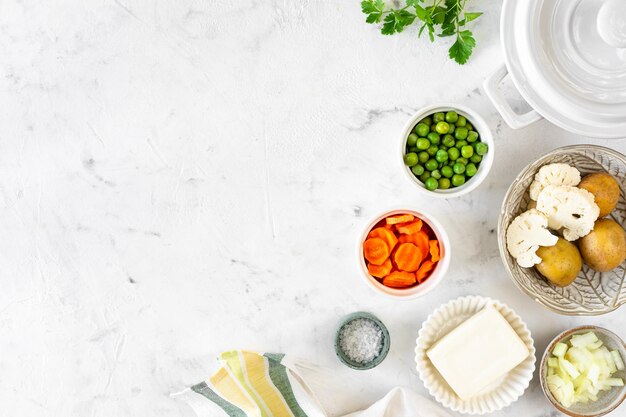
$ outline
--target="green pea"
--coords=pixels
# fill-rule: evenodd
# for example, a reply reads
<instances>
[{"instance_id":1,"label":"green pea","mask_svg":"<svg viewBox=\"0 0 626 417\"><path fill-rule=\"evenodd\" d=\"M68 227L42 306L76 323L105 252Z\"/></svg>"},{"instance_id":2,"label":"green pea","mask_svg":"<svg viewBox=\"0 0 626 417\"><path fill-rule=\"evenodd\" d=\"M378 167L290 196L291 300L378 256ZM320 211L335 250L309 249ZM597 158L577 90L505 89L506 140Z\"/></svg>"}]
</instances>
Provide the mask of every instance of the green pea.
<instances>
[{"instance_id":1,"label":"green pea","mask_svg":"<svg viewBox=\"0 0 626 417\"><path fill-rule=\"evenodd\" d=\"M414 153L418 153L418 151L419 151L417 147L414 146L409 148L408 149L407 153L414 152Z\"/></svg>"},{"instance_id":2,"label":"green pea","mask_svg":"<svg viewBox=\"0 0 626 417\"><path fill-rule=\"evenodd\" d=\"M436 179L439 180L442 176L440 170L436 169L431 172L431 177Z\"/></svg>"},{"instance_id":3,"label":"green pea","mask_svg":"<svg viewBox=\"0 0 626 417\"><path fill-rule=\"evenodd\" d=\"M448 123L444 122L438 122L436 126L436 132L440 134L444 134L448 133L450 125Z\"/></svg>"},{"instance_id":4,"label":"green pea","mask_svg":"<svg viewBox=\"0 0 626 417\"><path fill-rule=\"evenodd\" d=\"M445 114L440 112L433 114L433 119L434 123L438 123L444 121L445 119Z\"/></svg>"},{"instance_id":5,"label":"green pea","mask_svg":"<svg viewBox=\"0 0 626 417\"><path fill-rule=\"evenodd\" d=\"M431 156L434 156L438 150L438 147L436 145L432 145L427 149L427 153Z\"/></svg>"},{"instance_id":6,"label":"green pea","mask_svg":"<svg viewBox=\"0 0 626 417\"><path fill-rule=\"evenodd\" d=\"M472 146L466 145L461 148L461 153L464 158L472 158L470 157L474 154L474 150Z\"/></svg>"},{"instance_id":7,"label":"green pea","mask_svg":"<svg viewBox=\"0 0 626 417\"><path fill-rule=\"evenodd\" d=\"M407 146L411 147L415 145L418 139L418 136L414 133L410 133L407 139Z\"/></svg>"},{"instance_id":8,"label":"green pea","mask_svg":"<svg viewBox=\"0 0 626 417\"><path fill-rule=\"evenodd\" d=\"M467 131L473 131L474 129L473 125L468 122L465 127L469 130Z\"/></svg>"},{"instance_id":9,"label":"green pea","mask_svg":"<svg viewBox=\"0 0 626 417\"><path fill-rule=\"evenodd\" d=\"M439 185L439 189L449 189L450 187L450 179L446 178L442 178L437 182L439 182L438 187Z\"/></svg>"},{"instance_id":10,"label":"green pea","mask_svg":"<svg viewBox=\"0 0 626 417\"><path fill-rule=\"evenodd\" d=\"M418 159L418 155L414 153L409 153L405 155L404 156L404 161L406 165L411 167L417 164L419 160Z\"/></svg>"},{"instance_id":11,"label":"green pea","mask_svg":"<svg viewBox=\"0 0 626 417\"><path fill-rule=\"evenodd\" d=\"M438 187L438 183L437 179L431 177L427 179L426 180L424 184L427 190L433 191L437 189Z\"/></svg>"},{"instance_id":12,"label":"green pea","mask_svg":"<svg viewBox=\"0 0 626 417\"><path fill-rule=\"evenodd\" d=\"M457 113L454 111L448 111L445 116L445 120L450 123L455 123L458 119L458 113Z\"/></svg>"},{"instance_id":13,"label":"green pea","mask_svg":"<svg viewBox=\"0 0 626 417\"><path fill-rule=\"evenodd\" d=\"M430 155L427 152L423 151L418 154L418 156L419 162L423 164L430 159Z\"/></svg>"},{"instance_id":14,"label":"green pea","mask_svg":"<svg viewBox=\"0 0 626 417\"><path fill-rule=\"evenodd\" d=\"M463 185L465 182L465 178L464 176L459 174L455 174L452 178L451 181L453 186L457 187Z\"/></svg>"},{"instance_id":15,"label":"green pea","mask_svg":"<svg viewBox=\"0 0 626 417\"><path fill-rule=\"evenodd\" d=\"M455 163L459 163L465 165L467 165L469 163L468 159L464 158L465 157L462 157L458 158L455 162Z\"/></svg>"},{"instance_id":16,"label":"green pea","mask_svg":"<svg viewBox=\"0 0 626 417\"><path fill-rule=\"evenodd\" d=\"M453 166L453 170L455 174L462 174L464 173L466 168L464 164L460 163L455 163Z\"/></svg>"},{"instance_id":17,"label":"green pea","mask_svg":"<svg viewBox=\"0 0 626 417\"><path fill-rule=\"evenodd\" d=\"M436 160L433 159L429 159L425 164L425 168L429 171L433 171L437 169L438 168L438 164Z\"/></svg>"},{"instance_id":18,"label":"green pea","mask_svg":"<svg viewBox=\"0 0 626 417\"><path fill-rule=\"evenodd\" d=\"M416 147L420 150L425 150L429 148L431 144L429 140L425 138L419 138L416 142Z\"/></svg>"},{"instance_id":19,"label":"green pea","mask_svg":"<svg viewBox=\"0 0 626 417\"><path fill-rule=\"evenodd\" d=\"M466 139L468 135L468 131L467 129L463 127L460 127L456 129L454 133L456 139L462 140Z\"/></svg>"},{"instance_id":20,"label":"green pea","mask_svg":"<svg viewBox=\"0 0 626 417\"><path fill-rule=\"evenodd\" d=\"M448 153L446 150L440 149L436 152L435 159L439 162L444 162L448 160Z\"/></svg>"},{"instance_id":21,"label":"green pea","mask_svg":"<svg viewBox=\"0 0 626 417\"><path fill-rule=\"evenodd\" d=\"M453 124L451 124L449 125L449 129L448 133L450 134L454 133L454 132L456 128L457 127Z\"/></svg>"},{"instance_id":22,"label":"green pea","mask_svg":"<svg viewBox=\"0 0 626 417\"><path fill-rule=\"evenodd\" d=\"M430 172L426 171L425 171L419 178L422 183L424 183L429 177L430 179Z\"/></svg>"},{"instance_id":23,"label":"green pea","mask_svg":"<svg viewBox=\"0 0 626 417\"><path fill-rule=\"evenodd\" d=\"M462 127L466 126L467 122L466 118L463 116L459 116L456 122L455 123L457 127Z\"/></svg>"},{"instance_id":24,"label":"green pea","mask_svg":"<svg viewBox=\"0 0 626 417\"><path fill-rule=\"evenodd\" d=\"M430 127L433 123L432 118L429 116L425 118L419 123L423 123Z\"/></svg>"},{"instance_id":25,"label":"green pea","mask_svg":"<svg viewBox=\"0 0 626 417\"><path fill-rule=\"evenodd\" d=\"M455 143L455 147L461 150L462 147L468 145L467 141L463 140L460 140Z\"/></svg>"},{"instance_id":26,"label":"green pea","mask_svg":"<svg viewBox=\"0 0 626 417\"><path fill-rule=\"evenodd\" d=\"M455 161L455 160L459 158L460 154L460 153L459 149L455 148L450 148L448 151L449 160Z\"/></svg>"},{"instance_id":27,"label":"green pea","mask_svg":"<svg viewBox=\"0 0 626 417\"><path fill-rule=\"evenodd\" d=\"M454 175L453 170L451 166L446 165L441 168L441 172L443 176L443 177L450 178Z\"/></svg>"},{"instance_id":28,"label":"green pea","mask_svg":"<svg viewBox=\"0 0 626 417\"><path fill-rule=\"evenodd\" d=\"M419 176L423 174L425 170L423 166L419 164L412 167L411 170L416 176Z\"/></svg>"},{"instance_id":29,"label":"green pea","mask_svg":"<svg viewBox=\"0 0 626 417\"><path fill-rule=\"evenodd\" d=\"M466 172L465 172L468 177L471 177L475 175L477 171L477 168L475 164L471 163L466 166Z\"/></svg>"},{"instance_id":30,"label":"green pea","mask_svg":"<svg viewBox=\"0 0 626 417\"><path fill-rule=\"evenodd\" d=\"M478 136L479 136L477 132L473 131L469 131L468 134L467 141L471 143L476 141L477 139L478 141Z\"/></svg>"},{"instance_id":31,"label":"green pea","mask_svg":"<svg viewBox=\"0 0 626 417\"><path fill-rule=\"evenodd\" d=\"M477 164L481 162L482 158L481 156L475 153L470 159L471 162L475 164Z\"/></svg>"},{"instance_id":32,"label":"green pea","mask_svg":"<svg viewBox=\"0 0 626 417\"><path fill-rule=\"evenodd\" d=\"M414 128L414 132L420 137L426 137L430 130L429 126L425 124L422 122L421 122Z\"/></svg>"},{"instance_id":33,"label":"green pea","mask_svg":"<svg viewBox=\"0 0 626 417\"><path fill-rule=\"evenodd\" d=\"M431 144L434 145L438 145L440 142L440 135L436 132L430 132L427 137Z\"/></svg>"},{"instance_id":34,"label":"green pea","mask_svg":"<svg viewBox=\"0 0 626 417\"><path fill-rule=\"evenodd\" d=\"M480 142L476 144L476 153L481 156L482 156L488 153L488 146L486 143Z\"/></svg>"},{"instance_id":35,"label":"green pea","mask_svg":"<svg viewBox=\"0 0 626 417\"><path fill-rule=\"evenodd\" d=\"M445 135L442 141L443 145L449 147L450 147L454 146L455 142L454 138L452 135L448 134L446 135Z\"/></svg>"}]
</instances>

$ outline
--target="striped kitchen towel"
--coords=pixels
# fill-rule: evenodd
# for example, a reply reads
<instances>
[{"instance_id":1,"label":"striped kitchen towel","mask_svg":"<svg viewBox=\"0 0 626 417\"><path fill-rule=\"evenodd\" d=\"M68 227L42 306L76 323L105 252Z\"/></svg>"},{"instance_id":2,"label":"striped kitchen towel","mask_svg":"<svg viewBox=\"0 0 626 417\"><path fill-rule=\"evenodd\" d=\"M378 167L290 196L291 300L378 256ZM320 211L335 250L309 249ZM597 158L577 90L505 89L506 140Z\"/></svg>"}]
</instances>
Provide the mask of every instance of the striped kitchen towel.
<instances>
[{"instance_id":1,"label":"striped kitchen towel","mask_svg":"<svg viewBox=\"0 0 626 417\"><path fill-rule=\"evenodd\" d=\"M222 353L220 357L221 367L211 378L173 396L187 402L199 417L327 417L317 398L298 373L296 364L283 354L259 353L248 351L235 350ZM367 409L344 417L451 417L448 413L429 400L409 390L401 388L394 388L383 398Z\"/></svg>"},{"instance_id":2,"label":"striped kitchen towel","mask_svg":"<svg viewBox=\"0 0 626 417\"><path fill-rule=\"evenodd\" d=\"M326 417L315 396L295 370L295 366L288 361L284 354L260 353L241 350L233 350L220 354L221 368L207 380L193 386L189 389L173 396L184 400L191 406L199 417L218 416L241 417Z\"/></svg>"}]
</instances>

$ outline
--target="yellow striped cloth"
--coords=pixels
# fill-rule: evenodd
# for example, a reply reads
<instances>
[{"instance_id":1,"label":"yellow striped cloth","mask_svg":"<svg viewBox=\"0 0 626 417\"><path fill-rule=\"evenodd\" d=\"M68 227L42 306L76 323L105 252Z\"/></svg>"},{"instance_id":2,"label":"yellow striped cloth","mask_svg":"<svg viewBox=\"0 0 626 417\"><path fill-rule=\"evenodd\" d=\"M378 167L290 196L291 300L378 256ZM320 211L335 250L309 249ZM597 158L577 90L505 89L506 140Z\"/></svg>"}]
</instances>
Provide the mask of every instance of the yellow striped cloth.
<instances>
[{"instance_id":1,"label":"yellow striped cloth","mask_svg":"<svg viewBox=\"0 0 626 417\"><path fill-rule=\"evenodd\" d=\"M221 368L207 380L191 387L186 399L199 416L216 416L220 411L222 416L237 417L324 417L323 411L312 394L292 368L287 366L284 354L259 353L241 350L233 350L220 354Z\"/></svg>"}]
</instances>

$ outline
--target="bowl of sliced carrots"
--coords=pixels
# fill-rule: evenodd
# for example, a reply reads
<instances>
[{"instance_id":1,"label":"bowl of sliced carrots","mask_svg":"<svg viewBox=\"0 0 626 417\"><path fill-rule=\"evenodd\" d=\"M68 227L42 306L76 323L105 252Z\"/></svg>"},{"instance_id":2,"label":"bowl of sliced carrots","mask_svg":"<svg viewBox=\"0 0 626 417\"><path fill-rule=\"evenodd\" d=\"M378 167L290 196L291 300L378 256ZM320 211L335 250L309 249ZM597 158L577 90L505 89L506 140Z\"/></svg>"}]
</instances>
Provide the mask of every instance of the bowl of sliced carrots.
<instances>
[{"instance_id":1,"label":"bowl of sliced carrots","mask_svg":"<svg viewBox=\"0 0 626 417\"><path fill-rule=\"evenodd\" d=\"M420 211L405 209L393 209L385 212L368 223L359 242L358 259L364 277L368 285L380 293L396 298L408 299L420 297L431 291L443 278L449 266L450 260L450 246L447 234L439 222L430 215Z\"/></svg>"}]
</instances>

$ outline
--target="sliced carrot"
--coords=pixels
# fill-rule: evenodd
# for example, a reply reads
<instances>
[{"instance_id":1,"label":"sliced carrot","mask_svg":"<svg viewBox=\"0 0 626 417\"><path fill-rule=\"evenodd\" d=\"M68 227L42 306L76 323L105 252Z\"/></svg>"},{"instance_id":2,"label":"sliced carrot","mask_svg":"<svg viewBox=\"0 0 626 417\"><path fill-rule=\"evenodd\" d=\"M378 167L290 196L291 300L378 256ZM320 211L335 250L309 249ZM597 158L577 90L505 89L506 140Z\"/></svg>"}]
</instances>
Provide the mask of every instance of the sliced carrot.
<instances>
[{"instance_id":1,"label":"sliced carrot","mask_svg":"<svg viewBox=\"0 0 626 417\"><path fill-rule=\"evenodd\" d=\"M430 260L425 260L422 264L416 273L416 277L418 282L421 283L429 276L435 265L435 263Z\"/></svg>"},{"instance_id":2,"label":"sliced carrot","mask_svg":"<svg viewBox=\"0 0 626 417\"><path fill-rule=\"evenodd\" d=\"M392 251L396 244L398 240L394 233L390 230L384 227L377 227L371 231L368 235L369 238L379 238L385 241L390 251Z\"/></svg>"},{"instance_id":3,"label":"sliced carrot","mask_svg":"<svg viewBox=\"0 0 626 417\"><path fill-rule=\"evenodd\" d=\"M410 235L402 234L398 239L399 243L412 243L418 247L422 252L426 256L429 252L429 240L428 236L425 231L422 230L418 232Z\"/></svg>"},{"instance_id":4,"label":"sliced carrot","mask_svg":"<svg viewBox=\"0 0 626 417\"><path fill-rule=\"evenodd\" d=\"M390 251L385 241L379 238L367 238L363 244L363 250L365 258L371 263L375 265L382 265L389 257Z\"/></svg>"},{"instance_id":5,"label":"sliced carrot","mask_svg":"<svg viewBox=\"0 0 626 417\"><path fill-rule=\"evenodd\" d=\"M376 265L369 263L368 266L368 270L371 275L378 278L382 278L391 273L393 267L392 263L390 259L386 259L382 265Z\"/></svg>"},{"instance_id":6,"label":"sliced carrot","mask_svg":"<svg viewBox=\"0 0 626 417\"><path fill-rule=\"evenodd\" d=\"M414 273L407 272L403 271L394 271L384 277L382 282L384 286L395 288L406 288L411 286L416 283L416 278Z\"/></svg>"},{"instance_id":7,"label":"sliced carrot","mask_svg":"<svg viewBox=\"0 0 626 417\"><path fill-rule=\"evenodd\" d=\"M411 272L417 271L423 259L424 255L422 251L415 245L411 243L404 243L400 244L398 248L394 254L393 258L397 265L399 269L404 271Z\"/></svg>"},{"instance_id":8,"label":"sliced carrot","mask_svg":"<svg viewBox=\"0 0 626 417\"><path fill-rule=\"evenodd\" d=\"M406 234L413 234L418 232L421 230L423 223L421 219L416 219L410 222L400 224L396 224L396 229L399 233Z\"/></svg>"},{"instance_id":9,"label":"sliced carrot","mask_svg":"<svg viewBox=\"0 0 626 417\"><path fill-rule=\"evenodd\" d=\"M411 214L401 214L403 215L390 216L386 218L386 224L390 225L410 222L414 220L414 216Z\"/></svg>"},{"instance_id":10,"label":"sliced carrot","mask_svg":"<svg viewBox=\"0 0 626 417\"><path fill-rule=\"evenodd\" d=\"M431 240L429 241L430 253L432 262L436 262L440 260L440 253L439 249L438 242L437 240Z\"/></svg>"}]
</instances>

